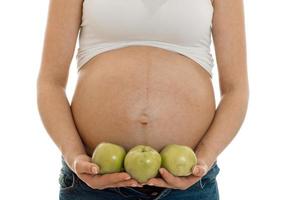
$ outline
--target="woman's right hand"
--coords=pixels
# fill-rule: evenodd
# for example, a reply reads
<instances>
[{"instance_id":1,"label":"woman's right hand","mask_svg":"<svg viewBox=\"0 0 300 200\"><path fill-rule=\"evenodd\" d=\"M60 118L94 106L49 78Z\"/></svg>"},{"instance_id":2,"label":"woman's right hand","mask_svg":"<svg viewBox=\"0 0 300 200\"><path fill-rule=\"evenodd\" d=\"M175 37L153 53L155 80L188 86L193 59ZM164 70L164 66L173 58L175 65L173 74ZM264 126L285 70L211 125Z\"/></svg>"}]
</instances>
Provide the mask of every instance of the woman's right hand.
<instances>
[{"instance_id":1,"label":"woman's right hand","mask_svg":"<svg viewBox=\"0 0 300 200\"><path fill-rule=\"evenodd\" d=\"M92 158L85 154L82 154L75 157L73 162L72 165L74 173L83 181L90 187L94 189L99 189L101 190L106 188L119 187L142 187L142 185L140 184L135 180L131 178L129 174L125 172L121 172L101 175L99 173L100 170L98 166L94 163L92 163Z\"/></svg>"}]
</instances>

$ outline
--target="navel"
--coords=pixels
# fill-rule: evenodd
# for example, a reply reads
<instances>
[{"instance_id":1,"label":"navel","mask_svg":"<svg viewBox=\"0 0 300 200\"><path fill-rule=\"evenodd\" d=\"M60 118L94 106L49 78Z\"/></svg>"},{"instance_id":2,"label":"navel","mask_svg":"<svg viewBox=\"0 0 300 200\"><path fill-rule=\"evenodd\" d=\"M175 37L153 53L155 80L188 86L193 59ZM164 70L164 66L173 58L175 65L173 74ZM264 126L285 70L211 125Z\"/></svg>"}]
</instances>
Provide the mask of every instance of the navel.
<instances>
[{"instance_id":1,"label":"navel","mask_svg":"<svg viewBox=\"0 0 300 200\"><path fill-rule=\"evenodd\" d=\"M147 125L149 122L149 116L145 115L147 114L143 114L139 117L138 121L143 125Z\"/></svg>"}]
</instances>

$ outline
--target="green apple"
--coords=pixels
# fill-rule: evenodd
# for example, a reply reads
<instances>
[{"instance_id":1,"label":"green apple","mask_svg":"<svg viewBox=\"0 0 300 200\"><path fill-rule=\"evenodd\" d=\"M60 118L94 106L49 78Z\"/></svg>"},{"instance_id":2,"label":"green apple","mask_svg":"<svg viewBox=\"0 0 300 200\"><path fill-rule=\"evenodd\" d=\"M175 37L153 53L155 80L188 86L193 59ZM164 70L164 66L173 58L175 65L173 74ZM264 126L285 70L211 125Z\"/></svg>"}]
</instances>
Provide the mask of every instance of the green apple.
<instances>
[{"instance_id":1,"label":"green apple","mask_svg":"<svg viewBox=\"0 0 300 200\"><path fill-rule=\"evenodd\" d=\"M147 180L156 176L161 165L161 159L160 155L156 150L149 146L143 145L138 145L133 148L129 150L125 157L124 164L125 170L136 180L141 183L147 182Z\"/></svg>"},{"instance_id":2,"label":"green apple","mask_svg":"<svg viewBox=\"0 0 300 200\"><path fill-rule=\"evenodd\" d=\"M166 146L162 149L160 153L162 160L162 167L166 168L167 170L175 176L187 176L191 174L192 174L192 169L196 164L197 162L197 158L194 152L190 147L184 145L172 144L171 144Z\"/></svg>"},{"instance_id":3,"label":"green apple","mask_svg":"<svg viewBox=\"0 0 300 200\"><path fill-rule=\"evenodd\" d=\"M123 163L126 153L125 149L122 146L115 144L105 142L99 143L93 152L92 158L92 162L98 165L100 169L100 174L105 174L119 172L123 170Z\"/></svg>"}]
</instances>

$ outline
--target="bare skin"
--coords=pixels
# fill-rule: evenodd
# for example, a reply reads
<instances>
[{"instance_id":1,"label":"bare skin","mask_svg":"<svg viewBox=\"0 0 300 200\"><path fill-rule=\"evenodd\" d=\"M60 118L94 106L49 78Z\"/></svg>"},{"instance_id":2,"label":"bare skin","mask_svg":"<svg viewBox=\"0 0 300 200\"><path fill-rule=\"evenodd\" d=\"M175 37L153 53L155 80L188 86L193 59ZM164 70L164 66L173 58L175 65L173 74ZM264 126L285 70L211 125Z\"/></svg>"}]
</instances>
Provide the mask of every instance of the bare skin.
<instances>
[{"instance_id":1,"label":"bare skin","mask_svg":"<svg viewBox=\"0 0 300 200\"><path fill-rule=\"evenodd\" d=\"M105 141L119 144L128 149L138 144L144 144L149 145L159 150L167 144L174 143L187 145L193 148L197 154L198 163L193 170L193 175L183 178L174 177L166 171L162 174L162 178L153 178L146 184L181 189L186 189L200 179L207 171L219 155L231 141L237 132L245 116L248 100L248 82L247 78L242 0L214 0L213 34L216 51L222 97L220 104L216 110L213 88L209 74L197 63L182 55L158 48L146 46L133 46L114 50L98 55L89 61L79 72L77 86L70 105L66 96L65 91L70 63L73 56L81 18L82 0L71 1L51 0L50 5L41 66L39 76L37 81L38 103L41 118L48 133L62 153L67 164L78 176L92 188L101 189L112 187L141 186L125 172L103 175L96 175L100 169L90 161L92 151L99 142Z\"/></svg>"},{"instance_id":2,"label":"bare skin","mask_svg":"<svg viewBox=\"0 0 300 200\"><path fill-rule=\"evenodd\" d=\"M79 76L71 107L76 126L85 145L89 156L99 142L106 141L122 145L127 150L138 144L149 145L159 150L167 144L172 143L184 144L194 148L208 127L214 115L215 105L212 83L207 72L196 63L185 57L177 54L156 48L133 46L111 51L96 56L79 71Z\"/></svg>"}]
</instances>

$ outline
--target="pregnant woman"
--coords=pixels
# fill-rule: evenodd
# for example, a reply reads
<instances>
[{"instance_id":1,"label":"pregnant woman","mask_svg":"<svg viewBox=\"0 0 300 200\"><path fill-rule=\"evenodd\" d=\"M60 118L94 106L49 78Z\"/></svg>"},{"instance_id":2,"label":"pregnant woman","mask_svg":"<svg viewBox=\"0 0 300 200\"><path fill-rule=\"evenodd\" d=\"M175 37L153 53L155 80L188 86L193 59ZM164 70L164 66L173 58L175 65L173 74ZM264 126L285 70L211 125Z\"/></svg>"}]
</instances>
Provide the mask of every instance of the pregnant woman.
<instances>
[{"instance_id":1,"label":"pregnant woman","mask_svg":"<svg viewBox=\"0 0 300 200\"><path fill-rule=\"evenodd\" d=\"M217 164L217 158L236 135L246 115L249 93L247 71L243 5L243 0L167 0L50 0L48 17L40 70L37 80L37 90L38 106L41 118L46 130L61 152L62 164L59 179L60 187L59 196L60 200L84 200L153 199L174 200L181 199L218 200L219 195L216 177L220 169ZM102 175L98 174L100 168L91 162L92 153L99 142L108 142L118 144L128 150L138 144L149 145L159 151L168 144L176 144L187 145L195 151L198 161L189 177L175 177L162 167L159 175L144 184L139 183L124 172ZM71 61L79 35L79 46L76 53L78 78L72 101L69 103L65 93ZM210 51L212 35L214 41L221 94L221 99L217 107L212 82L214 61Z\"/></svg>"}]
</instances>

